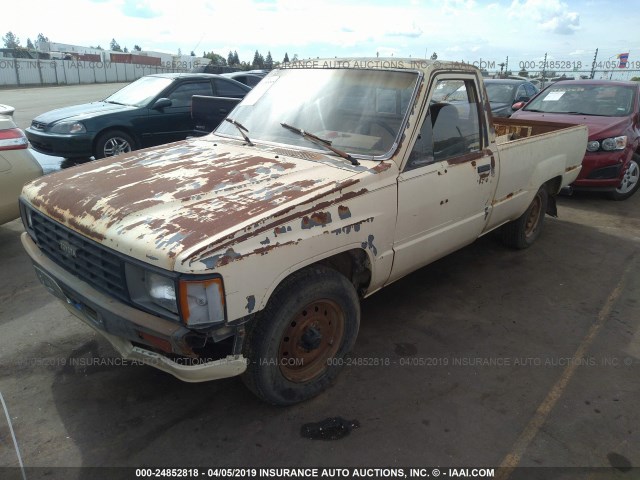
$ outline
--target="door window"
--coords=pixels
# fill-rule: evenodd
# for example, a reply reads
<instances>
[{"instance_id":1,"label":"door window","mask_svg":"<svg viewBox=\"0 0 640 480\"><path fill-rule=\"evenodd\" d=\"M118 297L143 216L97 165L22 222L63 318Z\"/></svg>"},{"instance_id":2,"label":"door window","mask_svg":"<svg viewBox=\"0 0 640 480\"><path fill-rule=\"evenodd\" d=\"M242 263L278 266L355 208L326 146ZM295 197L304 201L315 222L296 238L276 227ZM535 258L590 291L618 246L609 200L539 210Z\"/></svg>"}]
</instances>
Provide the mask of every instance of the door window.
<instances>
[{"instance_id":1,"label":"door window","mask_svg":"<svg viewBox=\"0 0 640 480\"><path fill-rule=\"evenodd\" d=\"M235 98L243 98L247 92L239 86L234 84L233 82L220 79L215 79L216 94L217 96Z\"/></svg>"},{"instance_id":2,"label":"door window","mask_svg":"<svg viewBox=\"0 0 640 480\"><path fill-rule=\"evenodd\" d=\"M205 81L199 82L186 83L179 86L167 97L172 101L172 107L190 107L191 101L193 95L203 95L212 96L213 93L210 81Z\"/></svg>"},{"instance_id":3,"label":"door window","mask_svg":"<svg viewBox=\"0 0 640 480\"><path fill-rule=\"evenodd\" d=\"M437 82L428 112L410 156L405 170L411 170L422 166L479 151L481 147L481 138L479 116L477 107L478 103L477 93L473 80L458 80L444 79Z\"/></svg>"}]
</instances>

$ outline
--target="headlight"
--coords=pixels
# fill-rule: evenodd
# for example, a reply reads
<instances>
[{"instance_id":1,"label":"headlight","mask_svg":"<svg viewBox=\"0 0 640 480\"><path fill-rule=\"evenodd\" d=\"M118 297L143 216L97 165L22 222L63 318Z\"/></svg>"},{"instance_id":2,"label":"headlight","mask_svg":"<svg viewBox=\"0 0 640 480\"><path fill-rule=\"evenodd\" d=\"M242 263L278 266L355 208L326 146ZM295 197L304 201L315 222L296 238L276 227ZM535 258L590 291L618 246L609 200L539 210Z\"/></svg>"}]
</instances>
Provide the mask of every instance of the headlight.
<instances>
[{"instance_id":1,"label":"headlight","mask_svg":"<svg viewBox=\"0 0 640 480\"><path fill-rule=\"evenodd\" d=\"M225 318L225 303L224 290L221 277L198 280L180 280L180 305L182 321L188 326L195 327L224 322Z\"/></svg>"},{"instance_id":2,"label":"headlight","mask_svg":"<svg viewBox=\"0 0 640 480\"><path fill-rule=\"evenodd\" d=\"M145 286L147 294L152 302L159 306L177 314L178 310L176 299L175 281L173 279L162 276L158 274L146 271L145 274Z\"/></svg>"},{"instance_id":3,"label":"headlight","mask_svg":"<svg viewBox=\"0 0 640 480\"><path fill-rule=\"evenodd\" d=\"M51 128L50 132L53 133L65 134L86 133L86 128L82 123L78 122L61 122L56 124Z\"/></svg>"},{"instance_id":4,"label":"headlight","mask_svg":"<svg viewBox=\"0 0 640 480\"><path fill-rule=\"evenodd\" d=\"M616 150L622 150L626 147L627 141L627 136L619 136L617 137L607 138L602 141L602 149L607 151Z\"/></svg>"},{"instance_id":5,"label":"headlight","mask_svg":"<svg viewBox=\"0 0 640 480\"><path fill-rule=\"evenodd\" d=\"M589 141L587 145L587 151L592 152L598 151L600 147L600 142L596 140L592 141Z\"/></svg>"},{"instance_id":6,"label":"headlight","mask_svg":"<svg viewBox=\"0 0 640 480\"><path fill-rule=\"evenodd\" d=\"M164 317L179 320L187 326L197 328L225 322L225 298L223 282L219 276L205 278L193 276L181 277L148 270L144 267L127 263L125 268L128 289L132 302Z\"/></svg>"}]
</instances>

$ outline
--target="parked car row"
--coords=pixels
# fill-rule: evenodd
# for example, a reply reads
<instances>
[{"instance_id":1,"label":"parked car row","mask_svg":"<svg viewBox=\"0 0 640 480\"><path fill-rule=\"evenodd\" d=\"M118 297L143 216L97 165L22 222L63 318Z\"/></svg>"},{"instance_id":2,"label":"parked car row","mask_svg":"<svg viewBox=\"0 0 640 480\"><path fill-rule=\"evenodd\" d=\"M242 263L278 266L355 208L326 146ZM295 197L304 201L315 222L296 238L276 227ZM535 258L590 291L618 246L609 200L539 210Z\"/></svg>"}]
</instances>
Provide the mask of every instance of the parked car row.
<instances>
[{"instance_id":1,"label":"parked car row","mask_svg":"<svg viewBox=\"0 0 640 480\"><path fill-rule=\"evenodd\" d=\"M26 175L25 181L42 174L26 146L28 139L33 149L41 153L69 158L102 158L183 139L191 135L201 135L213 130L248 92L264 78L266 71L230 72L219 75L202 73L149 75L130 84L102 101L63 108L44 113L34 119L24 135L12 122L13 107L0 104L0 173L5 173L2 180L13 188L3 188L0 222L18 217L13 199L17 197L20 181L8 180L13 175ZM554 83L541 92L531 82L521 79L488 79L484 82L493 117L544 121L550 124L586 124L589 129L589 139L580 175L571 186L572 190L601 190L614 200L623 200L632 196L640 187L640 85L636 82L579 80ZM455 82L443 83L442 88L433 95L436 101L460 105L465 103L462 92ZM208 109L205 122L200 125L193 116L191 107L193 95L209 97L223 97L219 102L202 100L201 106Z\"/></svg>"}]
</instances>

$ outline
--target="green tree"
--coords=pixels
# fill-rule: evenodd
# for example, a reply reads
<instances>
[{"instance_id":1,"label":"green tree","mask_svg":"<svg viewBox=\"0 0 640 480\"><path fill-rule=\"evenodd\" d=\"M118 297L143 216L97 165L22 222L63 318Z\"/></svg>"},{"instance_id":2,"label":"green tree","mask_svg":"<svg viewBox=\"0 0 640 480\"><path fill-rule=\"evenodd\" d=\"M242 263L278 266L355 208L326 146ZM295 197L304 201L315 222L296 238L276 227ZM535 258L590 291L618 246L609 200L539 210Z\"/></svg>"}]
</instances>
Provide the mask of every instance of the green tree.
<instances>
[{"instance_id":1,"label":"green tree","mask_svg":"<svg viewBox=\"0 0 640 480\"><path fill-rule=\"evenodd\" d=\"M20 47L20 41L18 37L12 32L8 31L5 36L2 37L2 39L6 48L10 48L11 49Z\"/></svg>"},{"instance_id":2,"label":"green tree","mask_svg":"<svg viewBox=\"0 0 640 480\"><path fill-rule=\"evenodd\" d=\"M284 60L283 58L283 63L288 63L290 62L289 58L288 53L285 53Z\"/></svg>"},{"instance_id":3,"label":"green tree","mask_svg":"<svg viewBox=\"0 0 640 480\"><path fill-rule=\"evenodd\" d=\"M49 38L45 36L41 33L37 34L36 43L45 42L49 42Z\"/></svg>"},{"instance_id":4,"label":"green tree","mask_svg":"<svg viewBox=\"0 0 640 480\"><path fill-rule=\"evenodd\" d=\"M33 43L29 37L27 40L27 49L34 50L35 48L34 44Z\"/></svg>"},{"instance_id":5,"label":"green tree","mask_svg":"<svg viewBox=\"0 0 640 480\"><path fill-rule=\"evenodd\" d=\"M178 48L178 51L177 55L179 56L183 55L182 54L181 48Z\"/></svg>"},{"instance_id":6,"label":"green tree","mask_svg":"<svg viewBox=\"0 0 640 480\"><path fill-rule=\"evenodd\" d=\"M241 64L237 51L234 50L233 66L234 65L241 65Z\"/></svg>"},{"instance_id":7,"label":"green tree","mask_svg":"<svg viewBox=\"0 0 640 480\"><path fill-rule=\"evenodd\" d=\"M640 81L640 77L633 77L632 76L631 81Z\"/></svg>"},{"instance_id":8,"label":"green tree","mask_svg":"<svg viewBox=\"0 0 640 480\"><path fill-rule=\"evenodd\" d=\"M127 47L124 47L123 52L125 53L129 53L129 51Z\"/></svg>"},{"instance_id":9,"label":"green tree","mask_svg":"<svg viewBox=\"0 0 640 480\"><path fill-rule=\"evenodd\" d=\"M264 65L264 69L265 68L269 70L273 69L273 60L270 51L268 51L268 53L265 59Z\"/></svg>"},{"instance_id":10,"label":"green tree","mask_svg":"<svg viewBox=\"0 0 640 480\"><path fill-rule=\"evenodd\" d=\"M117 41L113 38L110 43L110 50L118 52L122 52L122 50L120 46Z\"/></svg>"},{"instance_id":11,"label":"green tree","mask_svg":"<svg viewBox=\"0 0 640 480\"><path fill-rule=\"evenodd\" d=\"M136 51L142 51L141 47L136 44L135 46L134 44L133 50Z\"/></svg>"},{"instance_id":12,"label":"green tree","mask_svg":"<svg viewBox=\"0 0 640 480\"><path fill-rule=\"evenodd\" d=\"M519 71L518 75L524 77L529 77L529 74L527 70L523 68L523 69Z\"/></svg>"},{"instance_id":13,"label":"green tree","mask_svg":"<svg viewBox=\"0 0 640 480\"><path fill-rule=\"evenodd\" d=\"M263 55L261 54L256 50L253 61L252 66L255 69L264 69L264 65L265 61Z\"/></svg>"},{"instance_id":14,"label":"green tree","mask_svg":"<svg viewBox=\"0 0 640 480\"><path fill-rule=\"evenodd\" d=\"M220 65L222 66L227 65L227 60L222 56L213 52L209 52L204 54L204 58L206 58L211 59L211 63L215 65Z\"/></svg>"},{"instance_id":15,"label":"green tree","mask_svg":"<svg viewBox=\"0 0 640 480\"><path fill-rule=\"evenodd\" d=\"M191 56L195 57L196 55L194 51L192 50L190 54L190 56Z\"/></svg>"},{"instance_id":16,"label":"green tree","mask_svg":"<svg viewBox=\"0 0 640 480\"><path fill-rule=\"evenodd\" d=\"M229 66L232 66L234 63L234 56L233 52L229 51L227 58L227 62Z\"/></svg>"}]
</instances>

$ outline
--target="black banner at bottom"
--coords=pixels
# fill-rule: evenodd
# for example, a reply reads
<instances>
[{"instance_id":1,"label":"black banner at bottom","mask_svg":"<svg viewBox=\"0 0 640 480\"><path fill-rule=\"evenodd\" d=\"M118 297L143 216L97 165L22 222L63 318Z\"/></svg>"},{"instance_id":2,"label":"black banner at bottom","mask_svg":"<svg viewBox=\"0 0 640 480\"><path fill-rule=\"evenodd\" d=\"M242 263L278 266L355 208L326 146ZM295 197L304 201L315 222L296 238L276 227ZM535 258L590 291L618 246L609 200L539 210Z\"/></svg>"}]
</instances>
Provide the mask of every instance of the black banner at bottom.
<instances>
[{"instance_id":1,"label":"black banner at bottom","mask_svg":"<svg viewBox=\"0 0 640 480\"><path fill-rule=\"evenodd\" d=\"M215 479L219 480L236 479L281 480L336 479L368 479L377 480L400 479L461 479L466 478L508 480L615 480L640 479L640 468L586 467L520 467L513 469L503 469L496 467L305 467L253 467L247 468L225 467L36 467L27 467L23 470L17 467L0 467L0 480L113 480L156 479Z\"/></svg>"}]
</instances>

